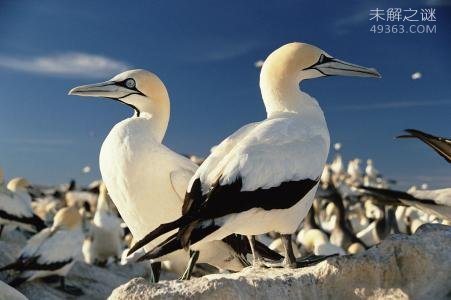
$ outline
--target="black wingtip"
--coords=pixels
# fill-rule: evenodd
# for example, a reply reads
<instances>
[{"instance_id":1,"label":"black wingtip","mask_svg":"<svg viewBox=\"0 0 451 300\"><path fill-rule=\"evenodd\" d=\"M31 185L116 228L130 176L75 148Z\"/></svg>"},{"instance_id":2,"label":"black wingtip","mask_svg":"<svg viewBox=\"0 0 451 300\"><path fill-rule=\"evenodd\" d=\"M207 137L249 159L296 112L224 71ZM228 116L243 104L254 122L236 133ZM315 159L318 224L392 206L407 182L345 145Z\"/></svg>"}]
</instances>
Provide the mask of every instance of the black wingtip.
<instances>
[{"instance_id":1,"label":"black wingtip","mask_svg":"<svg viewBox=\"0 0 451 300\"><path fill-rule=\"evenodd\" d=\"M183 248L180 239L178 239L177 234L173 235L167 240L147 253L146 253L136 260L139 262L146 260L155 259Z\"/></svg>"},{"instance_id":2,"label":"black wingtip","mask_svg":"<svg viewBox=\"0 0 451 300\"><path fill-rule=\"evenodd\" d=\"M274 261L278 261L284 259L284 256L281 255L277 252L271 249L264 244L256 240L255 243L255 249L258 254L264 258L267 259Z\"/></svg>"},{"instance_id":3,"label":"black wingtip","mask_svg":"<svg viewBox=\"0 0 451 300\"><path fill-rule=\"evenodd\" d=\"M15 278L9 282L8 281L8 285L13 286L11 287L16 287L25 282L26 280L27 282L28 277L21 277L19 276Z\"/></svg>"},{"instance_id":4,"label":"black wingtip","mask_svg":"<svg viewBox=\"0 0 451 300\"><path fill-rule=\"evenodd\" d=\"M184 225L188 222L187 221L182 215L182 217L172 222L168 223L162 224L154 230L149 233L143 238L135 243L130 249L127 254L128 256L132 254L155 239L164 234L168 232L178 228Z\"/></svg>"}]
</instances>

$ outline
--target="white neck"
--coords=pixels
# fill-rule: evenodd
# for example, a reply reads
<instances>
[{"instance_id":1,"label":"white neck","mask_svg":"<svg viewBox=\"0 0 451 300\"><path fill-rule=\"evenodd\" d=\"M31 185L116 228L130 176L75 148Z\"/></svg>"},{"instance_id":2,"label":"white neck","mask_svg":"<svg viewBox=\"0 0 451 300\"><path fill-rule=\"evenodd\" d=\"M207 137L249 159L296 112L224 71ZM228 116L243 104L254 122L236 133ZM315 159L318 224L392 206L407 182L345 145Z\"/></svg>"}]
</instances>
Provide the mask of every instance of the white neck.
<instances>
[{"instance_id":1,"label":"white neck","mask_svg":"<svg viewBox=\"0 0 451 300\"><path fill-rule=\"evenodd\" d=\"M260 87L264 104L266 108L267 116L270 117L276 114L286 112L298 113L304 116L323 116L323 113L317 101L306 93L302 92L299 87L299 82L303 79L295 76L289 76L290 74L275 71L270 68L263 68L260 77Z\"/></svg>"},{"instance_id":2,"label":"white neck","mask_svg":"<svg viewBox=\"0 0 451 300\"><path fill-rule=\"evenodd\" d=\"M160 95L159 99L151 100L146 101L146 105L140 105L139 110L140 110L139 117L148 118L151 123L150 127L153 135L156 140L161 143L165 135L167 129L170 116L170 103L169 98L166 93L165 97ZM135 111L135 117L137 114Z\"/></svg>"}]
</instances>

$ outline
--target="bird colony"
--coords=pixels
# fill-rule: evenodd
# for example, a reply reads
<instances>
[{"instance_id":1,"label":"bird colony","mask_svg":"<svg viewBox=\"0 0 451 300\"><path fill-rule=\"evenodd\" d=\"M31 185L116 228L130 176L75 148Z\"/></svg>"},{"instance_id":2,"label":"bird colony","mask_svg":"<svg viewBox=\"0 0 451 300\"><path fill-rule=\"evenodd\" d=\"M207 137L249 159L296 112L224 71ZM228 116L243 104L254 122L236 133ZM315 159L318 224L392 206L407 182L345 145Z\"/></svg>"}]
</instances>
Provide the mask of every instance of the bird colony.
<instances>
[{"instance_id":1,"label":"bird colony","mask_svg":"<svg viewBox=\"0 0 451 300\"><path fill-rule=\"evenodd\" d=\"M413 234L422 223L451 223L451 188L428 190L426 186L412 187L406 191L396 190L396 180L384 177L371 158L354 158L348 161L343 158L343 145L336 143L329 155L330 138L325 116L318 100L299 89L299 82L329 76L354 76L369 79L382 77L376 70L343 61L316 47L305 43L289 43L275 50L262 63L260 78L261 95L267 115L264 120L251 120L213 147L206 158L179 154L162 143L169 123L170 100L167 88L156 74L140 69L123 72L104 82L75 87L69 91L69 95L113 100L130 107L134 115L114 125L101 146L99 161L102 178L86 187L77 187L75 182L51 188L34 185L23 178L14 178L6 182L4 173L0 170L0 241L13 233L26 238L26 243L13 262L0 267L7 284L20 290L21 284L28 281L38 281L71 295L83 295L84 290L65 279L76 260L108 269L113 264L132 265L144 260L151 271L148 281L157 282L161 273L170 273L182 280L214 273L240 272L244 268L301 268L338 255L350 255L365 251L393 233ZM451 159L451 140L409 128L399 139L419 139L450 163ZM57 279L50 282L44 279L50 276Z\"/></svg>"}]
</instances>

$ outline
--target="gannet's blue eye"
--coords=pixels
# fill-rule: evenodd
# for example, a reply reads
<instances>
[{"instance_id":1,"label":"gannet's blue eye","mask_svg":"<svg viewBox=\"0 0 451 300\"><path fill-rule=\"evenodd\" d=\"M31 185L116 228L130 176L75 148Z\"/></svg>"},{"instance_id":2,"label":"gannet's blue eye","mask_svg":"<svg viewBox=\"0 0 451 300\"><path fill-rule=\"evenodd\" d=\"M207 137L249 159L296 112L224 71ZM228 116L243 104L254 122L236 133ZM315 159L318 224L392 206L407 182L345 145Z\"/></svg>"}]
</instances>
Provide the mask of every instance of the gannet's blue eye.
<instances>
[{"instance_id":1,"label":"gannet's blue eye","mask_svg":"<svg viewBox=\"0 0 451 300\"><path fill-rule=\"evenodd\" d=\"M125 82L125 85L126 87L131 89L135 88L136 84L134 79L129 78L129 80L128 78Z\"/></svg>"}]
</instances>

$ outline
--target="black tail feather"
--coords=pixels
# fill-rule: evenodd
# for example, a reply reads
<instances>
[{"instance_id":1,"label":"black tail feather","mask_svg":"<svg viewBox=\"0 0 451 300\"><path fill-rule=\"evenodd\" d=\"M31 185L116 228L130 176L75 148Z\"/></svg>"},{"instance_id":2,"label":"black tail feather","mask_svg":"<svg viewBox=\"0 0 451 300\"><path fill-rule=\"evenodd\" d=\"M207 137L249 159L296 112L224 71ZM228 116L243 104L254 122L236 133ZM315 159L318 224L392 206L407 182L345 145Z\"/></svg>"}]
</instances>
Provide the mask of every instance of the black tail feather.
<instances>
[{"instance_id":1,"label":"black tail feather","mask_svg":"<svg viewBox=\"0 0 451 300\"><path fill-rule=\"evenodd\" d=\"M160 236L175 229L179 228L189 223L189 219L184 216L183 216L173 222L162 224L154 230L149 233L143 238L137 242L135 244L128 252L127 255L130 255Z\"/></svg>"},{"instance_id":2,"label":"black tail feather","mask_svg":"<svg viewBox=\"0 0 451 300\"><path fill-rule=\"evenodd\" d=\"M277 261L278 261L284 258L285 257L281 255L277 252L271 249L264 244L258 241L255 241L254 248L255 246L255 251L262 257L270 260Z\"/></svg>"},{"instance_id":3,"label":"black tail feather","mask_svg":"<svg viewBox=\"0 0 451 300\"><path fill-rule=\"evenodd\" d=\"M35 227L38 232L47 227L42 219L37 216L38 215L33 215L32 220L31 218L33 226Z\"/></svg>"},{"instance_id":4,"label":"black tail feather","mask_svg":"<svg viewBox=\"0 0 451 300\"><path fill-rule=\"evenodd\" d=\"M27 281L28 277L24 277L18 276L16 277L12 280L9 282L8 283L10 286L15 287L19 286L21 284L26 281Z\"/></svg>"},{"instance_id":5,"label":"black tail feather","mask_svg":"<svg viewBox=\"0 0 451 300\"><path fill-rule=\"evenodd\" d=\"M2 271L14 269L19 269L23 266L23 262L21 261L16 261L12 263L11 263L0 268L0 272Z\"/></svg>"},{"instance_id":6,"label":"black tail feather","mask_svg":"<svg viewBox=\"0 0 451 300\"><path fill-rule=\"evenodd\" d=\"M144 255L137 260L140 261L148 259L155 259L183 248L179 233L175 233L162 242L149 252ZM210 234L219 228L219 226L213 224L205 227L200 227L193 229L190 235L190 240L191 244L194 244Z\"/></svg>"},{"instance_id":7,"label":"black tail feather","mask_svg":"<svg viewBox=\"0 0 451 300\"><path fill-rule=\"evenodd\" d=\"M138 261L142 261L150 259L155 259L183 248L180 239L178 239L177 235L172 235L170 239L165 241L165 243L156 247L149 252L145 254L138 259Z\"/></svg>"},{"instance_id":8,"label":"black tail feather","mask_svg":"<svg viewBox=\"0 0 451 300\"><path fill-rule=\"evenodd\" d=\"M434 200L428 199L420 199L413 196L408 193L401 191L385 189L372 187L363 186L359 186L359 188L364 190L369 193L383 198L384 204L405 205L400 199L417 202L425 204L436 204Z\"/></svg>"}]
</instances>

